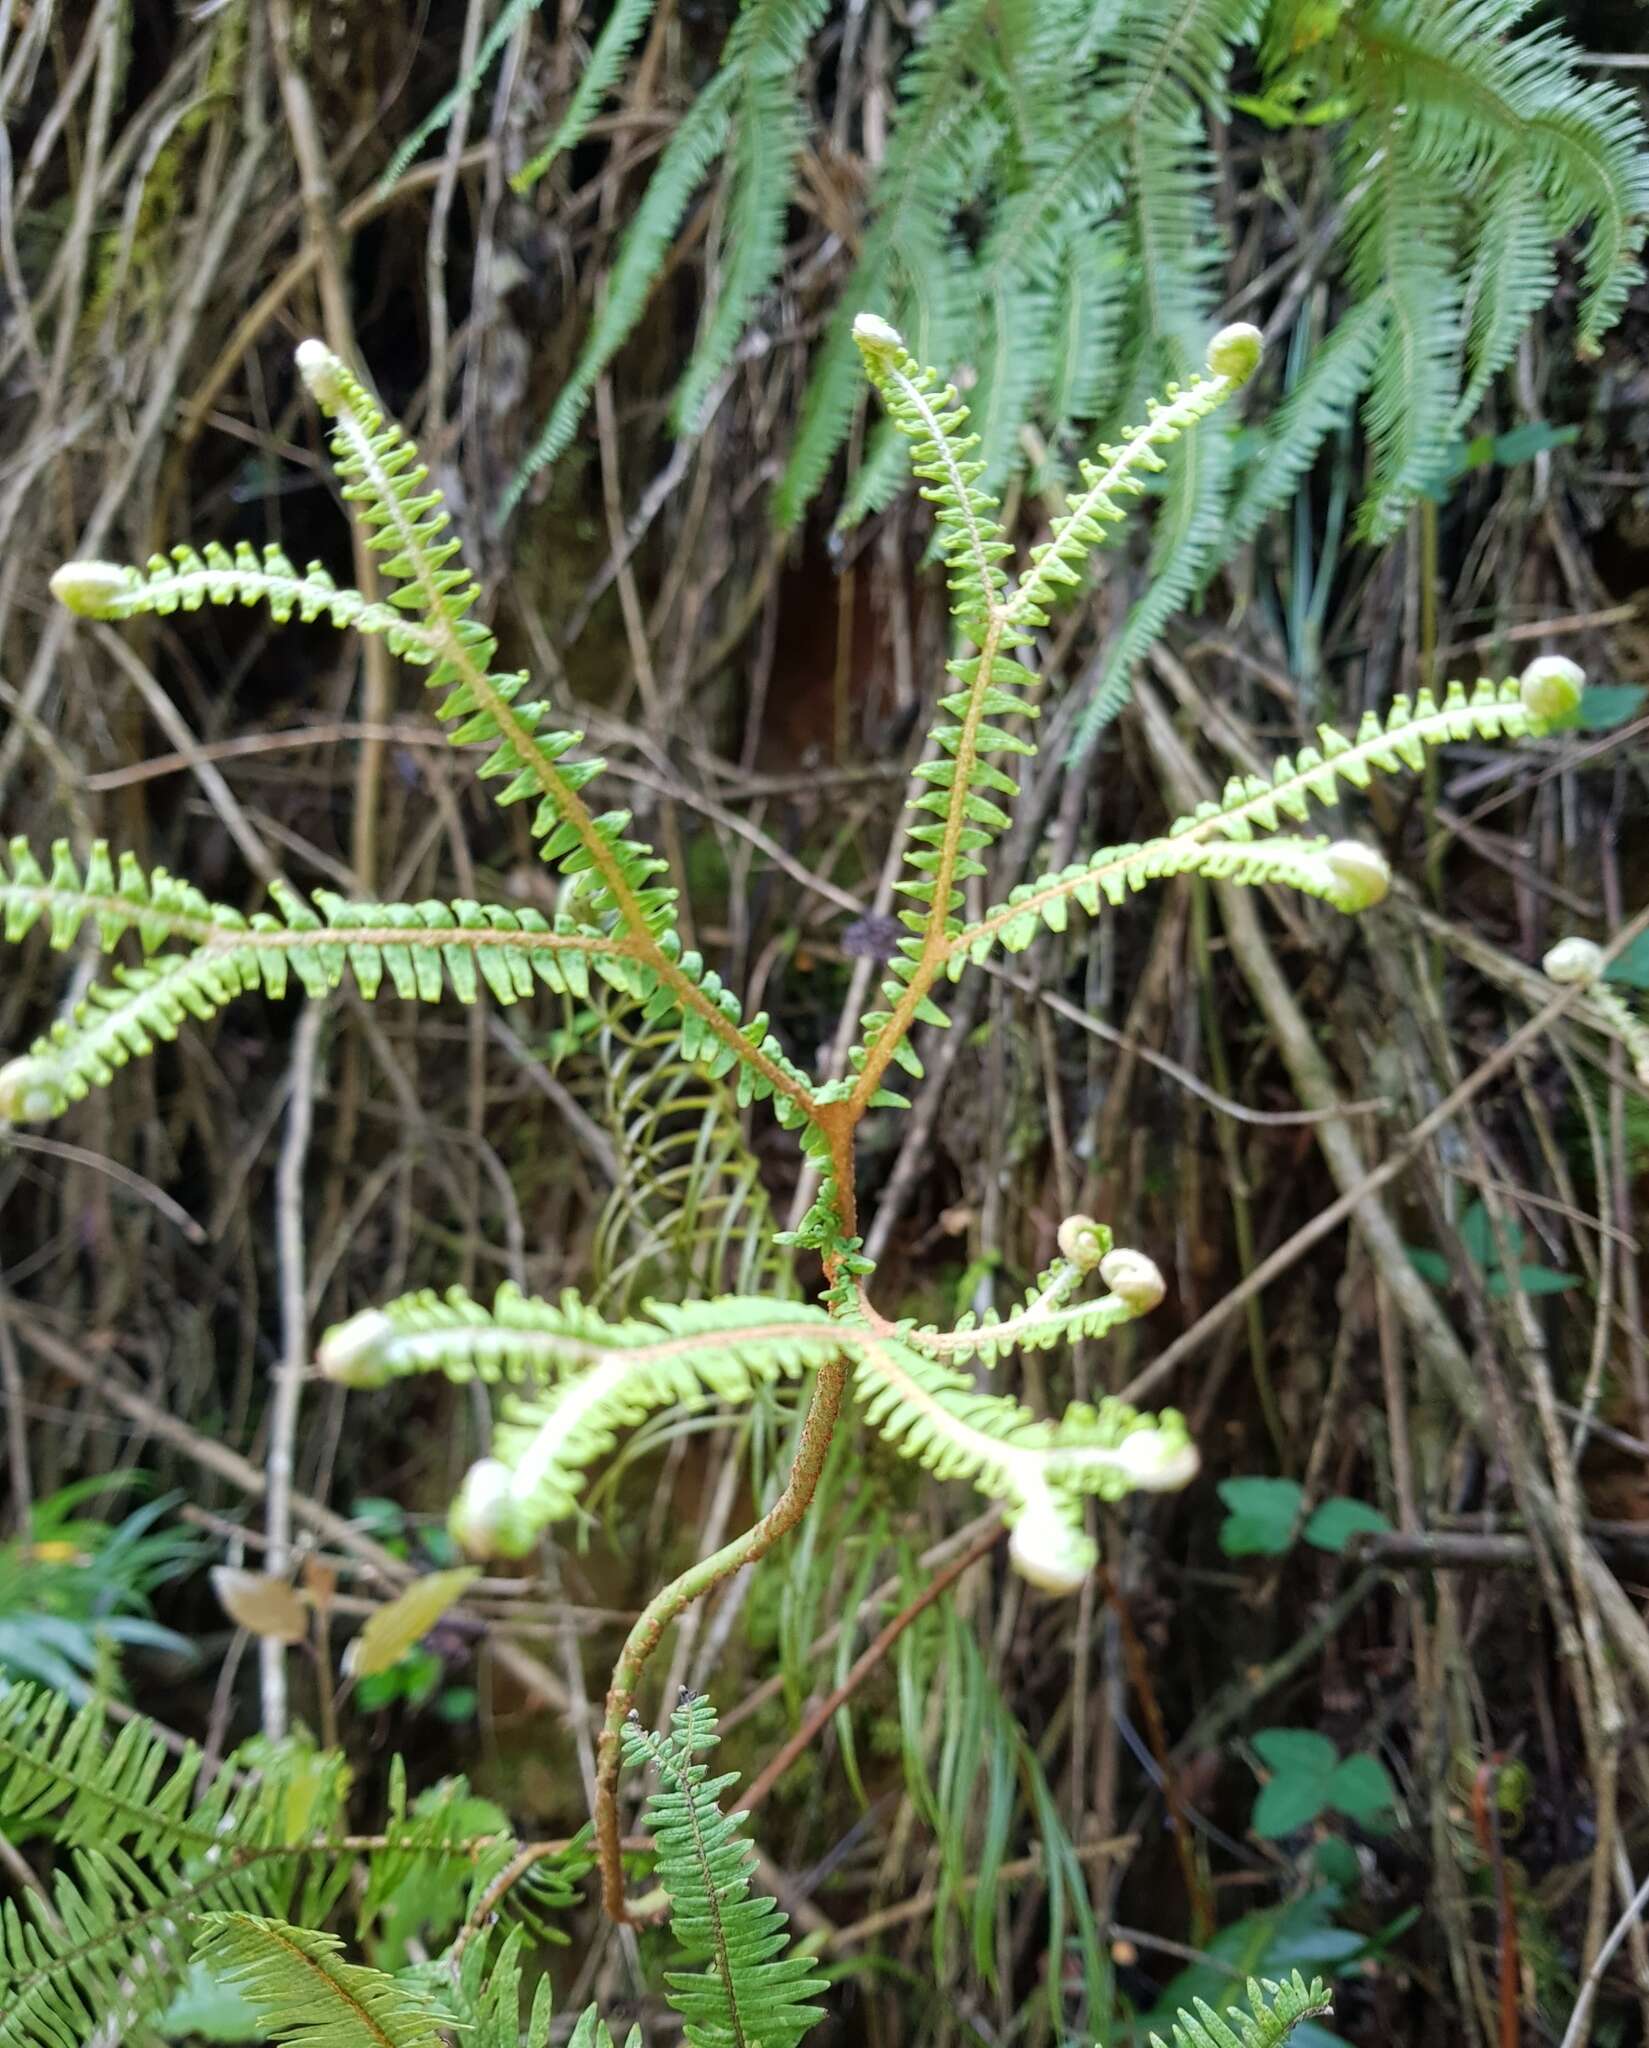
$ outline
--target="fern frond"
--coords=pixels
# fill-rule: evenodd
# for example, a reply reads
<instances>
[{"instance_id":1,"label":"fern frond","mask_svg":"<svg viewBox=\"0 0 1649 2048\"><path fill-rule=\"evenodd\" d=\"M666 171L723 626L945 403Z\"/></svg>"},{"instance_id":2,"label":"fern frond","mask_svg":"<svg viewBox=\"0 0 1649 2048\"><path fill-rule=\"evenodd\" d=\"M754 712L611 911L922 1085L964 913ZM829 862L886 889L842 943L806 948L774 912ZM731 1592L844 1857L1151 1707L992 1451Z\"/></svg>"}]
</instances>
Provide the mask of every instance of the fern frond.
<instances>
[{"instance_id":1,"label":"fern frond","mask_svg":"<svg viewBox=\"0 0 1649 2048\"><path fill-rule=\"evenodd\" d=\"M799 1291L791 1263L774 1240L777 1220L734 1088L681 1056L673 1029L650 1025L597 986L593 1003L606 1022L591 1050L602 1093L601 1118L612 1138L620 1169L597 1223L589 1257L592 1297L606 1313L628 1313L647 1295L674 1299L731 1293L789 1300Z\"/></svg>"},{"instance_id":2,"label":"fern frond","mask_svg":"<svg viewBox=\"0 0 1649 2048\"><path fill-rule=\"evenodd\" d=\"M580 141L652 13L653 0L616 0L579 74L578 81L562 117L547 141L511 179L512 188L521 195L543 178L558 158Z\"/></svg>"},{"instance_id":3,"label":"fern frond","mask_svg":"<svg viewBox=\"0 0 1649 2048\"><path fill-rule=\"evenodd\" d=\"M389 604L369 603L358 590L338 586L320 563L312 561L301 574L276 544L266 545L261 555L243 540L231 551L211 541L200 552L184 543L151 558L143 569L95 561L73 561L62 566L49 581L53 595L75 614L109 621L200 610L203 606L266 605L276 623L285 624L295 616L306 624L324 618L337 628L385 635L393 652L412 662L427 664L436 658L436 649L423 627Z\"/></svg>"},{"instance_id":4,"label":"fern frond","mask_svg":"<svg viewBox=\"0 0 1649 2048\"><path fill-rule=\"evenodd\" d=\"M1042 1334L1057 1319L1090 1272L1113 1251L1111 1230L1087 1217L1066 1218L1059 1231L1059 1257L1039 1275L1024 1297L1005 1317L990 1309L982 1319L967 1311L949 1333L934 1327L902 1323L896 1327L902 1341L923 1352L964 1362L973 1358L988 1366L1019 1345L1039 1349L1058 1340ZM860 1290L861 1313L869 1314L869 1303ZM1100 1304L1086 1303L1082 1306L1092 1310Z\"/></svg>"},{"instance_id":5,"label":"fern frond","mask_svg":"<svg viewBox=\"0 0 1649 2048\"><path fill-rule=\"evenodd\" d=\"M1097 916L1103 900L1114 906L1158 879L1190 873L1251 887L1282 885L1319 898L1351 915L1382 900L1389 885L1389 871L1377 850L1359 843L1285 837L1249 840L1169 836L1142 844L1106 849L1059 872L1015 887L1007 899L955 935L949 970L954 980L967 962L979 963L997 946L1014 953L1025 949L1043 929L1063 932L1072 906Z\"/></svg>"},{"instance_id":6,"label":"fern frond","mask_svg":"<svg viewBox=\"0 0 1649 2048\"><path fill-rule=\"evenodd\" d=\"M1298 383L1256 435L1254 452L1227 521L1227 543L1233 547L1252 539L1268 514L1287 502L1302 477L1309 471L1328 435L1344 424L1365 391L1384 341L1390 308L1382 291L1354 305L1311 355Z\"/></svg>"},{"instance_id":7,"label":"fern frond","mask_svg":"<svg viewBox=\"0 0 1649 2048\"><path fill-rule=\"evenodd\" d=\"M1460 682L1448 683L1441 698L1422 688L1413 698L1398 694L1384 716L1368 711L1350 739L1326 725L1317 727L1318 745L1278 759L1269 774L1230 777L1221 796L1173 822L1168 836L1220 837L1250 840L1256 827L1267 833L1278 831L1282 819L1304 820L1313 804L1334 803L1343 785L1366 790L1375 775L1421 769L1428 749L1475 738L1490 741L1540 737L1549 729L1549 715L1536 708L1540 700L1532 665L1522 678L1495 683L1482 678L1469 690Z\"/></svg>"},{"instance_id":8,"label":"fern frond","mask_svg":"<svg viewBox=\"0 0 1649 2048\"><path fill-rule=\"evenodd\" d=\"M1308 1985L1296 1970L1285 1983L1250 1979L1247 1986L1248 2012L1234 2007L1219 2015L1202 1999L1196 1999L1194 2012L1182 2009L1170 2026L1174 2048L1281 2048L1295 2028L1305 2021L1326 2016L1333 2009L1329 1988L1316 1978ZM1159 2035L1151 2035L1152 2048L1166 2048Z\"/></svg>"},{"instance_id":9,"label":"fern frond","mask_svg":"<svg viewBox=\"0 0 1649 2048\"><path fill-rule=\"evenodd\" d=\"M1455 425L1462 428L1475 413L1495 376L1509 363L1530 321L1553 294L1556 272L1547 217L1538 197L1533 170L1515 163L1489 182L1475 259L1466 288L1467 380L1455 410Z\"/></svg>"},{"instance_id":10,"label":"fern frond","mask_svg":"<svg viewBox=\"0 0 1649 2048\"><path fill-rule=\"evenodd\" d=\"M1126 518L1126 508L1117 500L1137 498L1144 491L1144 479L1166 468L1162 451L1211 415L1250 379L1260 359L1260 340L1254 329L1240 326L1222 330L1209 347L1206 375L1194 376L1183 386L1170 385L1162 399L1148 399L1144 425L1125 429L1117 445L1102 445L1095 457L1079 464L1083 487L1051 523L1050 537L1032 550L1029 566L1006 607L1016 623L1046 624L1048 610L1064 589L1080 585L1082 569L1093 551L1105 543L1108 529Z\"/></svg>"},{"instance_id":11,"label":"fern frond","mask_svg":"<svg viewBox=\"0 0 1649 2048\"><path fill-rule=\"evenodd\" d=\"M428 473L413 442L383 415L348 368L318 341L300 345L298 365L314 398L335 423L330 447L349 502L391 586L391 604L420 616L437 656L427 687L448 692L435 713L444 721L463 720L451 736L456 746L489 741L494 749L479 771L483 779L509 778L499 796L501 805L532 798L538 803L531 828L545 859L569 874L585 874L595 912L612 916L633 934L655 934L672 912L673 894L654 881L666 865L651 849L624 837L629 813L591 814L579 794L602 764L567 760L580 735L543 730L547 705L517 702L526 675L492 675L487 668L497 643L488 628L470 616L480 592L462 559L438 491L426 488Z\"/></svg>"},{"instance_id":12,"label":"fern frond","mask_svg":"<svg viewBox=\"0 0 1649 2048\"><path fill-rule=\"evenodd\" d=\"M506 0L483 39L467 72L437 103L398 146L380 177L378 189L381 193L393 186L413 163L426 142L439 130L447 127L461 100L479 89L498 54L520 23L543 4L543 0Z\"/></svg>"},{"instance_id":13,"label":"fern frond","mask_svg":"<svg viewBox=\"0 0 1649 2048\"><path fill-rule=\"evenodd\" d=\"M435 1369L455 1378L534 1384L544 1390L511 1400L495 1437L495 1456L472 1468L452 1513L454 1534L477 1554L523 1555L548 1524L570 1513L584 1491L587 1468L613 1450L617 1433L664 1406L692 1411L714 1400L747 1401L758 1385L797 1374L842 1350L842 1338L824 1310L808 1305L737 1297L677 1305L651 1303L642 1316L610 1322L569 1291L555 1304L533 1299L501 1287L489 1312L459 1289L442 1299L425 1292L358 1315L324 1335L317 1356L322 1371L343 1385L376 1386L393 1377Z\"/></svg>"},{"instance_id":14,"label":"fern frond","mask_svg":"<svg viewBox=\"0 0 1649 2048\"><path fill-rule=\"evenodd\" d=\"M413 904L351 903L327 890L314 891L318 914L281 882L271 888L277 910L246 917L159 869L146 873L128 853L114 863L105 842L94 843L83 874L66 842L55 842L49 874L20 838L0 863L0 908L5 938L16 942L43 919L55 948L66 948L88 922L105 952L133 931L151 957L141 965L116 967L114 986L96 985L24 1055L0 1068L0 1114L28 1121L57 1115L128 1062L175 1038L186 1017L207 1021L236 996L253 988L279 1000L293 976L311 997L323 996L350 975L369 1000L387 980L401 998L435 1001L449 989L460 1001L474 1002L483 984L502 1004L514 1003L541 983L557 993L586 998L591 965L628 983L634 939L589 931L562 913L552 921L531 907L484 906L467 899ZM189 952L159 952L169 940L187 945Z\"/></svg>"},{"instance_id":15,"label":"fern frond","mask_svg":"<svg viewBox=\"0 0 1649 2048\"><path fill-rule=\"evenodd\" d=\"M342 1762L298 1749L265 1751L255 1778L227 1769L201 1787L199 1754L190 1748L175 1763L148 1723L134 1719L106 1746L103 1716L96 1703L73 1715L61 1695L15 1684L0 1694L0 1804L13 1840L47 1832L69 1854L54 1875L49 1901L32 1891L0 1903L0 2048L63 2048L115 2020L121 2041L146 2044L154 2038L149 2018L167 2002L187 1965L191 1926L206 1911L282 1912L301 1897L306 1911L324 1914L348 1874L347 1862L324 1860L302 1884L304 1863L340 1817L345 1774Z\"/></svg>"},{"instance_id":16,"label":"fern frond","mask_svg":"<svg viewBox=\"0 0 1649 2048\"><path fill-rule=\"evenodd\" d=\"M950 244L950 227L967 189L967 170L986 122L976 71L986 62L997 11L991 0L951 0L933 13L901 73L898 116L874 197L874 216L849 287L832 318L810 376L789 456L775 493L773 518L781 533L793 529L820 488L846 432L862 388L862 366L854 331L858 307L887 303L896 254L915 281L934 274Z\"/></svg>"},{"instance_id":17,"label":"fern frond","mask_svg":"<svg viewBox=\"0 0 1649 2048\"><path fill-rule=\"evenodd\" d=\"M849 1056L857 1075L850 1100L860 1109L870 1104L891 1061L919 1076L921 1064L907 1037L913 1022L946 1022L927 996L957 931L964 880L985 874L979 855L1009 821L996 796L1017 794L1017 784L986 758L992 753L1031 754L1032 745L994 721L1036 711L1016 690L1036 680L1016 665L1004 676L1003 658L1028 642L1060 585L1077 580L1076 566L1121 513L1116 499L1140 491L1139 477L1163 466L1157 450L1208 415L1253 372L1260 344L1254 329L1227 328L1210 344L1210 374L1148 408L1146 423L1084 468L1084 490L1069 506L1011 594L999 563L1009 550L1000 533L994 500L977 486L982 471L957 393L910 357L897 334L876 316L860 315L854 330L870 376L894 421L912 444L914 467L936 509L936 548L946 563L958 627L977 652L954 657L947 668L962 687L939 701L944 718L931 735L939 752L917 771L931 787L911 805L924 818L907 829L906 875L895 886L924 909L901 914L915 937L902 940L880 992L887 1006L860 1019L865 1036Z\"/></svg>"},{"instance_id":18,"label":"fern frond","mask_svg":"<svg viewBox=\"0 0 1649 2048\"><path fill-rule=\"evenodd\" d=\"M686 1695L673 1712L671 1734L660 1740L631 1718L622 1735L625 1760L634 1768L650 1763L658 1775L642 1819L654 1835L657 1877L669 1896L672 1932L695 1970L666 1972L671 2002L685 2022L684 2039L691 2048L794 2048L824 2013L807 2000L827 1986L805 1957L788 1955L787 1917L772 1898L750 1892L755 1851L743 1833L744 1814L721 1812L719 1797L738 1781L736 1772L712 1778L703 1759L718 1743L715 1712L706 1698Z\"/></svg>"},{"instance_id":19,"label":"fern frond","mask_svg":"<svg viewBox=\"0 0 1649 2048\"><path fill-rule=\"evenodd\" d=\"M334 1935L251 1914L215 1913L203 1917L196 1952L221 1980L239 1989L283 2048L441 2048L441 2009L426 1997L382 1971L343 1961L342 1944Z\"/></svg>"},{"instance_id":20,"label":"fern frond","mask_svg":"<svg viewBox=\"0 0 1649 2048\"><path fill-rule=\"evenodd\" d=\"M730 361L755 304L772 282L782 257L785 219L806 127L797 88L807 44L825 12L826 0L746 0L728 40L725 62L739 80L728 171L730 183L718 292L673 400L672 417L678 433L696 432L708 393Z\"/></svg>"},{"instance_id":21,"label":"fern frond","mask_svg":"<svg viewBox=\"0 0 1649 2048\"><path fill-rule=\"evenodd\" d=\"M499 520L507 518L539 472L557 459L570 445L597 381L636 326L690 201L725 149L738 80L726 67L702 91L674 129L620 243L606 280L606 291L569 378L556 399L547 421L511 480L499 507Z\"/></svg>"},{"instance_id":22,"label":"fern frond","mask_svg":"<svg viewBox=\"0 0 1649 2048\"><path fill-rule=\"evenodd\" d=\"M764 1016L746 1022L736 1001L698 956L684 955L671 925L675 893L656 882L667 866L651 848L626 836L629 812L592 813L580 793L604 764L569 758L582 735L547 728L548 705L518 700L528 678L489 671L496 638L471 614L480 592L461 559L438 491L430 489L415 445L380 411L351 372L317 340L297 350L300 370L317 401L335 423L330 445L348 499L392 587L386 604L371 606L311 571L297 579L284 558L229 557L223 549L152 563L149 576L102 563L71 564L54 586L66 606L100 616L241 598L287 612L306 607L386 635L392 648L428 670L427 687L445 693L436 710L455 745L489 744L479 775L503 782L500 805L533 799L532 833L544 858L577 882L597 942L583 949L615 961L631 956L618 982L652 1016L680 1013L682 1050L722 1073L739 1066L741 1103L775 1097L779 1119L793 1128L813 1112L807 1078L785 1057ZM90 1007L113 1010L92 1068L98 1078L190 1009L204 1016L237 991L230 948L188 970L168 965L164 991L148 980L134 993L139 1027L125 1055L112 1056L132 1003L94 1001ZM574 953L542 936L533 951ZM601 943L603 924L618 942ZM488 976L501 990L509 976Z\"/></svg>"},{"instance_id":23,"label":"fern frond","mask_svg":"<svg viewBox=\"0 0 1649 2048\"><path fill-rule=\"evenodd\" d=\"M1379 139L1379 154L1365 194L1351 212L1352 280L1365 295L1381 294L1388 313L1382 343L1375 357L1364 414L1373 461L1357 526L1362 538L1376 543L1390 537L1415 497L1434 483L1449 449L1449 429L1459 398L1458 364L1462 334L1461 293L1448 244L1447 186L1435 170L1414 158L1403 130L1403 109L1397 105Z\"/></svg>"},{"instance_id":24,"label":"fern frond","mask_svg":"<svg viewBox=\"0 0 1649 2048\"><path fill-rule=\"evenodd\" d=\"M1180 1415L1171 1409L1150 1417L1108 1397L1098 1408L1074 1402L1057 1424L1041 1420L1011 1397L981 1393L970 1377L940 1360L866 1328L855 1335L855 1385L867 1421L886 1441L941 1479L965 1477L987 1496L1002 1502L1013 1531L1009 1556L1022 1575L1050 1591L1069 1592L1082 1582L1097 1561L1097 1549L1082 1527L1080 1501L1086 1495L1114 1501L1136 1490L1178 1490L1195 1475L1199 1459Z\"/></svg>"},{"instance_id":25,"label":"fern frond","mask_svg":"<svg viewBox=\"0 0 1649 2048\"><path fill-rule=\"evenodd\" d=\"M952 1345L928 1343L864 1313L850 1280L835 1317L815 1305L735 1297L669 1306L651 1302L641 1316L609 1322L568 1291L556 1305L501 1288L490 1311L458 1289L441 1298L427 1291L360 1314L325 1333L316 1358L322 1372L339 1384L369 1388L423 1370L535 1388L507 1400L491 1457L472 1468L452 1512L453 1534L475 1554L524 1555L548 1525L576 1508L589 1466L613 1450L617 1433L662 1406L691 1412L713 1399L747 1402L757 1385L795 1376L846 1350L855 1358L868 1418L886 1440L942 1477L967 1476L1045 1544L1050 1525L1070 1536L1080 1495L1183 1485L1195 1470L1196 1458L1177 1416L1146 1417L1113 1402L1096 1411L1077 1405L1057 1424L1041 1422L1012 1398L983 1395L945 1360L992 1344L992 1333L964 1330ZM1136 1253L1106 1251L1098 1268L1111 1293L1013 1333L1018 1348L1101 1332L1153 1308L1163 1298L1161 1275ZM1096 1237L1076 1260L1092 1260Z\"/></svg>"}]
</instances>

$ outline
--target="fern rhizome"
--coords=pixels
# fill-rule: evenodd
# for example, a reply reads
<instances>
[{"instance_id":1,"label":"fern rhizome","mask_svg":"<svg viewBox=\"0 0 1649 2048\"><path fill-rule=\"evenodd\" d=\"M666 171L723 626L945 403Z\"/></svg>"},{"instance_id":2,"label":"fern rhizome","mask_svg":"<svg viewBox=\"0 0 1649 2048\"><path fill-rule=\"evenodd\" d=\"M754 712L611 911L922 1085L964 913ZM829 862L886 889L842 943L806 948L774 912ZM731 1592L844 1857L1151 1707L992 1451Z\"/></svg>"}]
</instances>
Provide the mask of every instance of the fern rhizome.
<instances>
[{"instance_id":1,"label":"fern rhizome","mask_svg":"<svg viewBox=\"0 0 1649 2048\"><path fill-rule=\"evenodd\" d=\"M1112 1398L1044 1420L980 1375L1023 1352L1096 1337L1155 1308L1165 1285L1151 1258L1083 1215L1064 1220L1054 1261L1011 1311L945 1330L890 1316L875 1304L855 1166L860 1125L907 1108L898 1079L922 1074L921 1035L946 1028L943 989L974 965L1176 875L1298 890L1349 914L1379 904L1390 883L1386 860L1368 843L1294 830L1339 799L1451 742L1536 736L1574 710L1581 679L1570 663L1542 659L1517 679L1417 692L1345 736L1329 728L1266 776L1241 776L1155 839L1105 848L988 903L989 853L1010 822L1015 760L1034 753L1037 636L1154 475L1249 380L1261 356L1257 331L1237 325L1215 335L1202 372L1171 385L1087 461L1044 537L1016 562L964 405L881 318L861 313L852 332L865 371L930 503L956 629L947 690L915 773L902 850L900 936L843 1074L815 1077L680 936L664 861L633 833L630 815L591 800L602 771L517 673L499 671L472 577L416 449L333 352L312 340L297 351L302 379L327 416L343 492L378 559L388 596L374 604L277 552L178 549L139 568L71 562L52 581L70 610L104 620L238 603L375 634L425 674L452 743L484 750L478 771L504 805L527 803L540 853L564 877L556 915L466 900L363 904L272 887L269 907L246 914L101 845L39 858L14 841L0 876L6 935L138 950L0 1073L0 1115L47 1119L248 988L322 996L350 977L363 996L519 1000L541 985L576 995L603 984L746 1106L762 1103L799 1142L814 1198L788 1243L817 1255L824 1281L814 1302L763 1294L645 1304L617 1318L581 1299L421 1294L363 1309L324 1335L317 1364L335 1383L365 1389L420 1371L507 1384L492 1454L472 1468L452 1509L452 1532L473 1556L524 1555L574 1504L620 1432L654 1411L746 1402L762 1384L795 1379L807 1389L787 1480L755 1524L656 1594L635 1622L614 1670L599 1744L594 1825L603 1901L614 1918L628 1918L615 1789L624 1745L657 1768L660 1870L704 1973L679 1985L691 2041L791 2040L813 1981L770 1960L783 1941L744 1889L748 1874L697 1760L712 1727L699 1704L685 1706L669 1741L653 1742L630 1719L650 1657L682 1610L794 1530L810 1504L850 1389L871 1429L941 1480L968 1480L1000 1508L1018 1571L1055 1594L1074 1590L1096 1564L1089 1503L1186 1485L1198 1459L1179 1414L1144 1415ZM357 1991L324 1943L283 1951L252 1924L288 1915L301 1860L272 1836L266 1864L280 1886L240 1884L205 1902L245 1918L212 1937L254 1988L301 1978ZM109 1761L39 1792L92 1823L109 1786L140 1848L150 1794L169 1826L188 1802L183 1773L156 1795L158 1761L117 1747ZM122 1839L85 1835L85 1886L123 1904L147 1898ZM770 2008L768 2033L710 2006L753 1971ZM49 1974L49 1956L8 1910L8 1969ZM255 1861L269 1825L248 1820L233 1832ZM0 2040L53 2038L45 2026L3 2031Z\"/></svg>"}]
</instances>

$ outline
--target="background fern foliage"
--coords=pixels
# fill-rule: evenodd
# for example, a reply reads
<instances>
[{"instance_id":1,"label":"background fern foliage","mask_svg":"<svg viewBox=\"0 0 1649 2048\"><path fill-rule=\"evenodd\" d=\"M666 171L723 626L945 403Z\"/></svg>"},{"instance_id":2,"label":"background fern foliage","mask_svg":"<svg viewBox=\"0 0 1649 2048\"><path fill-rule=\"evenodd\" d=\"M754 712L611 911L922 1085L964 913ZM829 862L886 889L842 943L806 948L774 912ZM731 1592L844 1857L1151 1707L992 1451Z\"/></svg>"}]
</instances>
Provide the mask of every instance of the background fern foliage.
<instances>
[{"instance_id":1,"label":"background fern foliage","mask_svg":"<svg viewBox=\"0 0 1649 2048\"><path fill-rule=\"evenodd\" d=\"M1618 317L1637 270L1649 190L1644 128L1630 94L1583 71L1574 45L1522 0L1073 0L941 0L918 30L902 66L896 117L868 193L859 250L826 321L772 505L780 528L793 527L825 484L861 401L852 318L865 305L888 310L920 359L966 379L989 492L1018 476L1062 482L1084 440L1136 416L1148 394L1195 371L1217 316L1234 223L1216 179L1213 131L1234 118L1275 129L1280 162L1296 127L1333 133L1339 204L1319 262L1337 301L1329 322L1298 292L1271 314L1275 329L1301 327L1284 404L1240 443L1234 421L1182 441L1171 454L1152 542L1149 585L1117 634L1086 731L1120 708L1129 670L1180 604L1291 494L1330 432L1360 410L1368 448L1357 532L1381 541L1445 471L1453 446L1561 274L1578 265L1573 342L1586 355ZM746 0L715 72L670 138L637 207L575 367L511 486L509 502L571 443L595 382L638 322L680 221L719 163L717 286L677 388L673 426L690 434L752 319L807 306L817 287L783 279L783 226L807 121L800 59L823 14L817 0ZM905 479L908 454L893 421L872 426L839 518L847 526L889 501ZM635 34L631 10L617 9L608 31Z\"/></svg>"}]
</instances>

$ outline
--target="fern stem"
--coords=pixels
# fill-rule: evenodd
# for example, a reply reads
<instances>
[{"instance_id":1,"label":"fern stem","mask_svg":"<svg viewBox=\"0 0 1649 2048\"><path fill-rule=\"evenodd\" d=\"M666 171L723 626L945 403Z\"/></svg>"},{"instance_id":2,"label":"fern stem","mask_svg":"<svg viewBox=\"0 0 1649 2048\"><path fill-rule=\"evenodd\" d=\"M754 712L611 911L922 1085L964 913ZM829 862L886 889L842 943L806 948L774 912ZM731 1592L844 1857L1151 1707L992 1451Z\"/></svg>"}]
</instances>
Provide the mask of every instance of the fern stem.
<instances>
[{"instance_id":1,"label":"fern stem","mask_svg":"<svg viewBox=\"0 0 1649 2048\"><path fill-rule=\"evenodd\" d=\"M612 1676L598 1748L594 1822L604 1910L616 1922L629 1924L634 1920L625 1900L617 1799L622 1734L647 1664L671 1623L690 1606L743 1567L761 1558L798 1523L812 1501L847 1387L848 1360L840 1354L821 1364L801 1430L801 1438L786 1486L767 1512L746 1531L683 1573L649 1602L630 1631Z\"/></svg>"}]
</instances>

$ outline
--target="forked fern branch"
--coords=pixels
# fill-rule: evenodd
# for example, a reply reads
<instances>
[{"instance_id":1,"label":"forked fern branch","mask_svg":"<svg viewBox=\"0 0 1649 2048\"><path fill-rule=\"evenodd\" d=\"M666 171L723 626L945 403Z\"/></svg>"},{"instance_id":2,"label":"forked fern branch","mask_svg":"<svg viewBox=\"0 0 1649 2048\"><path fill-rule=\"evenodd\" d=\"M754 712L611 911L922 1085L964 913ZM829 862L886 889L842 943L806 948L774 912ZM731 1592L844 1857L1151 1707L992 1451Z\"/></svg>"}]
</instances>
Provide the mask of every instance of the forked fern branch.
<instances>
[{"instance_id":1,"label":"forked fern branch","mask_svg":"<svg viewBox=\"0 0 1649 2048\"><path fill-rule=\"evenodd\" d=\"M1280 2048L1300 2024L1329 2015L1333 2007L1328 1987L1315 1978L1308 1985L1296 1970L1286 1982L1250 1979L1247 1986L1248 2012L1233 2007L1220 2014L1199 1997L1191 2009L1181 2009L1170 2026L1173 2048ZM1166 2048L1159 2035L1151 2035L1152 2048Z\"/></svg>"}]
</instances>

